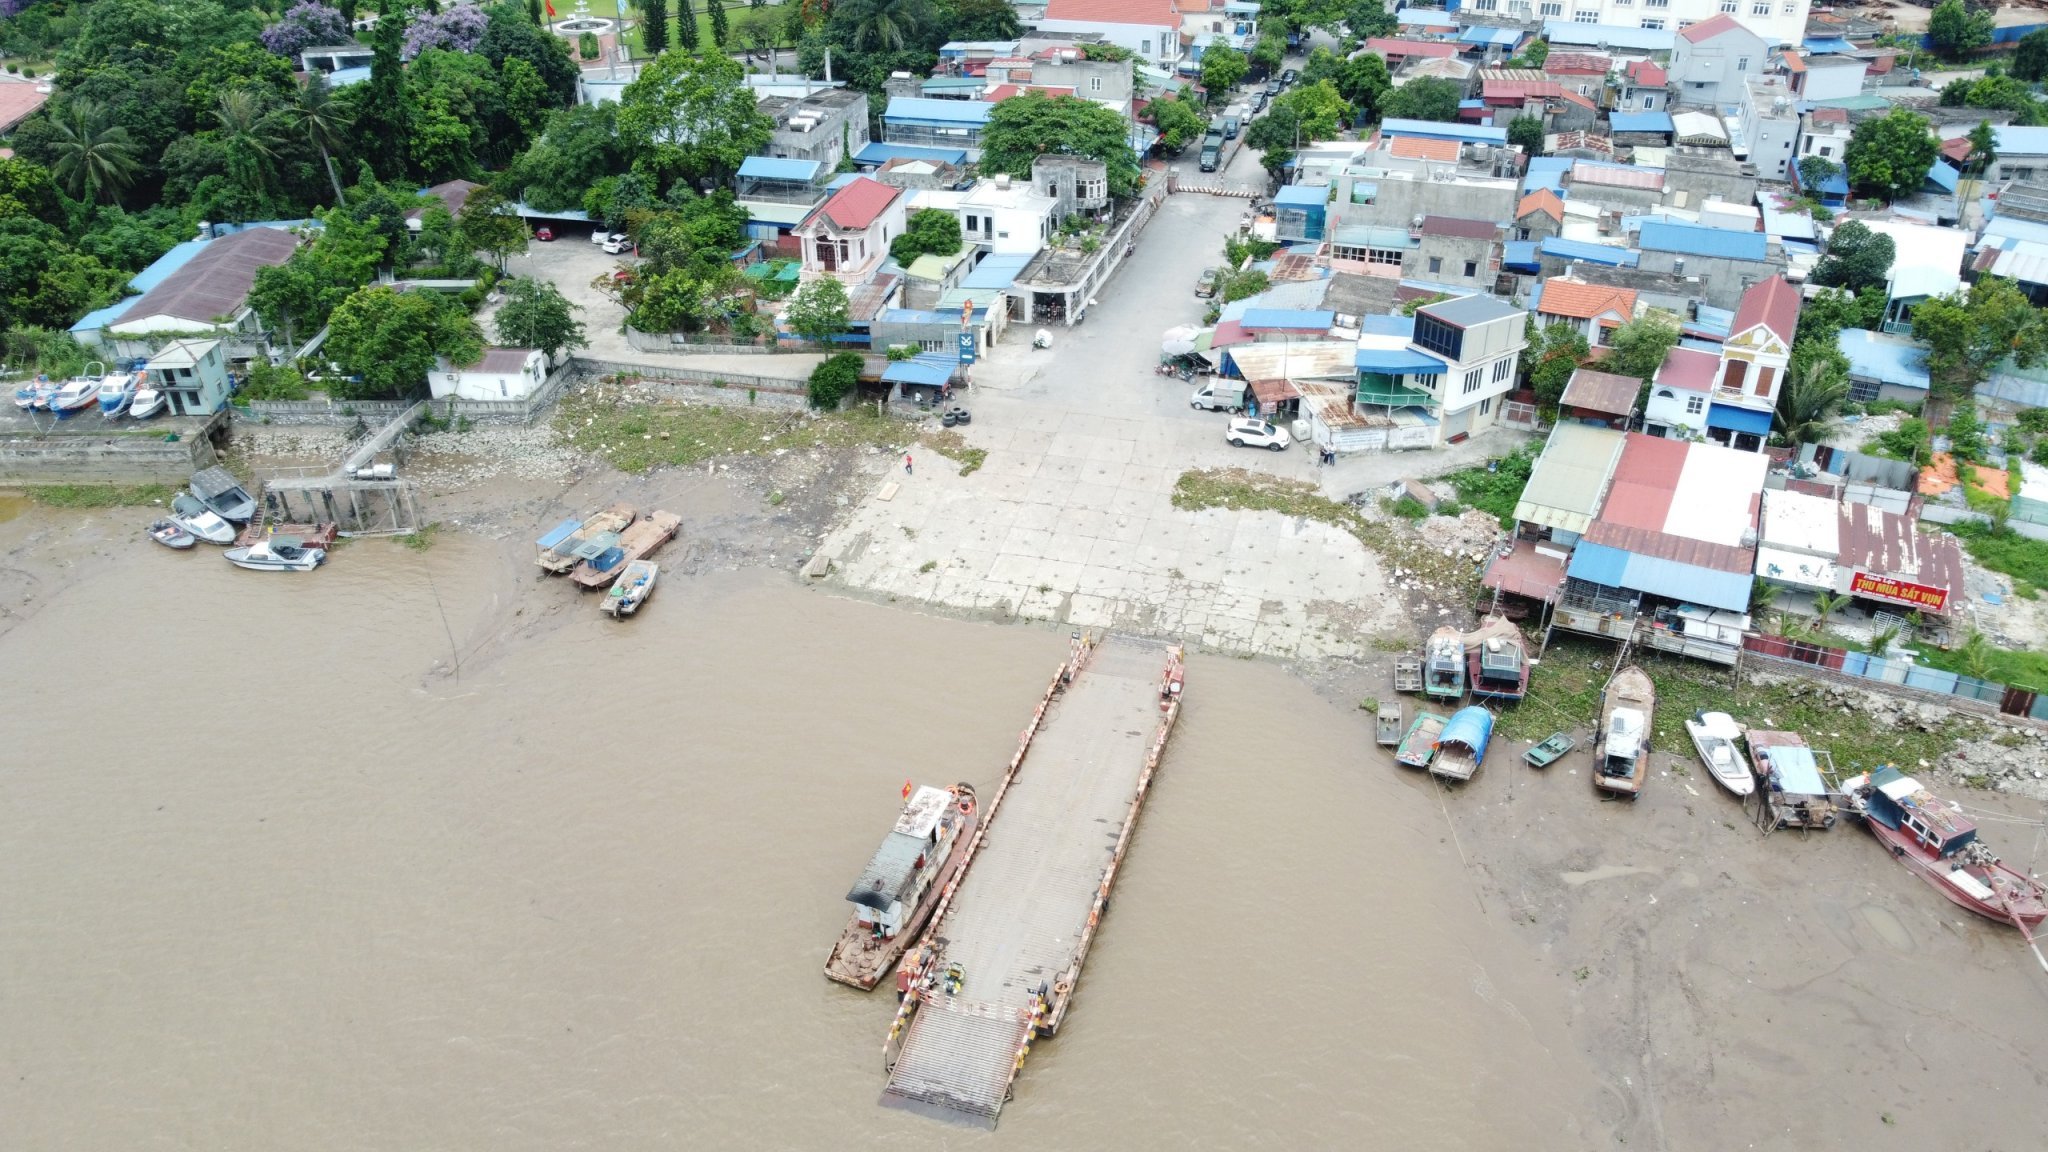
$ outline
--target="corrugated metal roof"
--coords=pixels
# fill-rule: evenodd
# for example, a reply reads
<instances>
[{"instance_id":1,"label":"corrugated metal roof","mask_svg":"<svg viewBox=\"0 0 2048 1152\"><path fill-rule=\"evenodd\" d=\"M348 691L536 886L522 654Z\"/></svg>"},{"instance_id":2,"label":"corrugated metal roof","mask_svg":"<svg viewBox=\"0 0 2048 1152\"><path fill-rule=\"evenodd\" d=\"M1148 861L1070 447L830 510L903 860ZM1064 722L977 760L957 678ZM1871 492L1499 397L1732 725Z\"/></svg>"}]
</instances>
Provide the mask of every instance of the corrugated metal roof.
<instances>
[{"instance_id":1,"label":"corrugated metal roof","mask_svg":"<svg viewBox=\"0 0 2048 1152\"><path fill-rule=\"evenodd\" d=\"M1374 348L1360 347L1355 354L1354 365L1359 371L1385 375L1441 375L1447 370L1444 362L1423 352L1405 348Z\"/></svg>"},{"instance_id":2,"label":"corrugated metal roof","mask_svg":"<svg viewBox=\"0 0 2048 1152\"><path fill-rule=\"evenodd\" d=\"M897 159L923 160L958 165L965 162L966 153L965 149L952 149L872 142L866 145L855 155L855 163L878 166Z\"/></svg>"},{"instance_id":3,"label":"corrugated metal roof","mask_svg":"<svg viewBox=\"0 0 2048 1152\"><path fill-rule=\"evenodd\" d=\"M1334 313L1324 310L1304 310L1273 308L1247 309L1240 322L1247 330L1278 330L1326 332L1334 322Z\"/></svg>"},{"instance_id":4,"label":"corrugated metal roof","mask_svg":"<svg viewBox=\"0 0 2048 1152\"><path fill-rule=\"evenodd\" d=\"M1576 260L1609 266L1634 267L1639 263L1639 253L1629 249L1590 242L1566 240L1560 237L1547 237L1540 242L1539 251L1544 255L1555 256L1568 261Z\"/></svg>"},{"instance_id":5,"label":"corrugated metal roof","mask_svg":"<svg viewBox=\"0 0 2048 1152\"><path fill-rule=\"evenodd\" d=\"M1491 296L1473 294L1456 299L1423 306L1420 311L1451 324L1465 328L1507 317L1524 315L1523 310Z\"/></svg>"},{"instance_id":6,"label":"corrugated metal roof","mask_svg":"<svg viewBox=\"0 0 2048 1152\"><path fill-rule=\"evenodd\" d=\"M1575 423L1556 424L1543 454L1538 458L1515 510L1515 518L1573 533L1582 533L1592 524L1627 437L1622 432Z\"/></svg>"},{"instance_id":7,"label":"corrugated metal roof","mask_svg":"<svg viewBox=\"0 0 2048 1152\"><path fill-rule=\"evenodd\" d=\"M1754 548L1731 548L1668 534L1614 526L1604 521L1595 521L1576 548L1571 574L1578 577L1577 556L1589 547L1614 549L1627 555L1620 582L1601 581L1614 586L1738 612L1747 607L1754 564Z\"/></svg>"},{"instance_id":8,"label":"corrugated metal roof","mask_svg":"<svg viewBox=\"0 0 2048 1152\"><path fill-rule=\"evenodd\" d=\"M1925 347L1908 338L1845 327L1837 335L1838 348L1849 361L1850 376L1883 384L1926 390L1930 385Z\"/></svg>"},{"instance_id":9,"label":"corrugated metal roof","mask_svg":"<svg viewBox=\"0 0 2048 1152\"><path fill-rule=\"evenodd\" d=\"M1675 130L1670 113L1663 111L1623 112L1618 111L1609 113L1610 129L1614 132L1671 132Z\"/></svg>"},{"instance_id":10,"label":"corrugated metal roof","mask_svg":"<svg viewBox=\"0 0 2048 1152\"><path fill-rule=\"evenodd\" d=\"M1348 341L1319 341L1298 340L1290 342L1243 344L1231 347L1230 356L1245 379L1355 379L1355 345Z\"/></svg>"},{"instance_id":11,"label":"corrugated metal roof","mask_svg":"<svg viewBox=\"0 0 2048 1152\"><path fill-rule=\"evenodd\" d=\"M739 177L786 180L808 183L815 178L822 165L818 161L755 156L750 156L744 159L738 171Z\"/></svg>"},{"instance_id":12,"label":"corrugated metal roof","mask_svg":"<svg viewBox=\"0 0 2048 1152\"><path fill-rule=\"evenodd\" d=\"M1643 382L1637 378L1581 368L1573 373L1561 397L1561 406L1621 416L1628 416L1634 411L1636 398Z\"/></svg>"},{"instance_id":13,"label":"corrugated metal roof","mask_svg":"<svg viewBox=\"0 0 2048 1152\"><path fill-rule=\"evenodd\" d=\"M1763 262L1768 257L1768 239L1761 233L1746 233L1716 228L1674 223L1666 221L1648 221L1643 224L1638 235L1638 245L1641 249L1701 256L1715 256Z\"/></svg>"},{"instance_id":14,"label":"corrugated metal roof","mask_svg":"<svg viewBox=\"0 0 2048 1152\"><path fill-rule=\"evenodd\" d=\"M1331 189L1327 186L1295 184L1284 187L1274 196L1274 204L1298 207L1319 207L1327 203Z\"/></svg>"},{"instance_id":15,"label":"corrugated metal roof","mask_svg":"<svg viewBox=\"0 0 2048 1152\"><path fill-rule=\"evenodd\" d=\"M890 99L884 114L884 121L915 122L930 122L952 124L985 124L995 105L990 102L895 96Z\"/></svg>"},{"instance_id":16,"label":"corrugated metal roof","mask_svg":"<svg viewBox=\"0 0 2048 1152\"><path fill-rule=\"evenodd\" d=\"M1505 46L1510 48L1519 44L1526 34L1521 29L1495 26L1472 25L1464 28L1459 35L1460 42L1468 44Z\"/></svg>"},{"instance_id":17,"label":"corrugated metal roof","mask_svg":"<svg viewBox=\"0 0 2048 1152\"><path fill-rule=\"evenodd\" d=\"M933 353L922 353L909 360L892 362L884 369L881 379L886 382L938 387L947 383L957 365L956 357Z\"/></svg>"},{"instance_id":18,"label":"corrugated metal roof","mask_svg":"<svg viewBox=\"0 0 2048 1152\"><path fill-rule=\"evenodd\" d=\"M1504 144L1508 141L1506 129L1474 125L1453 124L1443 122L1390 118L1381 122L1380 130L1383 137L1417 136L1426 138L1455 140L1468 143L1493 144Z\"/></svg>"}]
</instances>

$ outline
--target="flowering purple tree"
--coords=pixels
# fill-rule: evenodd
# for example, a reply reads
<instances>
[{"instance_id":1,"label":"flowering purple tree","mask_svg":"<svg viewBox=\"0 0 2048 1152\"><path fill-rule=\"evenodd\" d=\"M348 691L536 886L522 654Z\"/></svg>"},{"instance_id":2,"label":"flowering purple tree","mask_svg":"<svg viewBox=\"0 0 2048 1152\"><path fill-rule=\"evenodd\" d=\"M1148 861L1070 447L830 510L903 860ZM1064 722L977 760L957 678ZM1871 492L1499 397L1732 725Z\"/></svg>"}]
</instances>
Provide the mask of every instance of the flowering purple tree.
<instances>
[{"instance_id":1,"label":"flowering purple tree","mask_svg":"<svg viewBox=\"0 0 2048 1152\"><path fill-rule=\"evenodd\" d=\"M269 51L289 58L296 58L306 47L348 44L353 39L347 22L339 11L311 0L302 0L288 11L280 22L265 29L260 35L261 42Z\"/></svg>"},{"instance_id":2,"label":"flowering purple tree","mask_svg":"<svg viewBox=\"0 0 2048 1152\"><path fill-rule=\"evenodd\" d=\"M407 27L402 53L408 60L429 49L443 49L466 52L472 51L478 46L488 26L488 16L474 5L465 3L448 8L438 14L422 15Z\"/></svg>"}]
</instances>

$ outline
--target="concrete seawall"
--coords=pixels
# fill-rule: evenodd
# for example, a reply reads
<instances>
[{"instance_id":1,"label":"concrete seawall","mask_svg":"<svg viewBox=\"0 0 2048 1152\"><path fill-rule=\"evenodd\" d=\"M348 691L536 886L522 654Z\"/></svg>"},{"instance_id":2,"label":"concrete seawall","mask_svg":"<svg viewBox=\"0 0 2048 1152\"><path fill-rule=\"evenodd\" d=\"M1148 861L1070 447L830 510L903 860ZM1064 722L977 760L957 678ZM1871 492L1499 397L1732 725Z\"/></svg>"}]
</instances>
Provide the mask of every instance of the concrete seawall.
<instances>
[{"instance_id":1,"label":"concrete seawall","mask_svg":"<svg viewBox=\"0 0 2048 1152\"><path fill-rule=\"evenodd\" d=\"M216 454L206 436L187 436L171 442L159 436L0 435L0 482L31 484L99 484L184 483L194 471L218 463Z\"/></svg>"}]
</instances>

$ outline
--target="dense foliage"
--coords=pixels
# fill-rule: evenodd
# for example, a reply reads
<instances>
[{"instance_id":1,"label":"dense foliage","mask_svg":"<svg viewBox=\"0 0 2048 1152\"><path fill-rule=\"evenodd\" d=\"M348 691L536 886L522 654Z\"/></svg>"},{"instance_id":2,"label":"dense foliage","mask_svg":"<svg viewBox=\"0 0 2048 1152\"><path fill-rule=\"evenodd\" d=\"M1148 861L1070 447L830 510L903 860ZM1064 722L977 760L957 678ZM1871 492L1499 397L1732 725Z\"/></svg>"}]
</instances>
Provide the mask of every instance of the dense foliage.
<instances>
[{"instance_id":1,"label":"dense foliage","mask_svg":"<svg viewBox=\"0 0 2048 1152\"><path fill-rule=\"evenodd\" d=\"M1897 106L1885 116L1858 123L1845 152L1846 169L1851 184L1890 199L1919 191L1939 153L1939 144L1931 132L1927 118Z\"/></svg>"}]
</instances>

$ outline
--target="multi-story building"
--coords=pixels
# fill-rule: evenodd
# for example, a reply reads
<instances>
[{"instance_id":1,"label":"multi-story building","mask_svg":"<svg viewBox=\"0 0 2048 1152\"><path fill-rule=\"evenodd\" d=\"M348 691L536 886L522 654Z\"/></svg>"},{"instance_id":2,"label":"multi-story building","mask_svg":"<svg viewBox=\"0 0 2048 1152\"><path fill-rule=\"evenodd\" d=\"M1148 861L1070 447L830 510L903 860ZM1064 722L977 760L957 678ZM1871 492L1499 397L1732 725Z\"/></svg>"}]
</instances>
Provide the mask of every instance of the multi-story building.
<instances>
[{"instance_id":1,"label":"multi-story building","mask_svg":"<svg viewBox=\"0 0 2048 1152\"><path fill-rule=\"evenodd\" d=\"M1680 104L1717 106L1737 104L1743 97L1746 83L1763 75L1770 45L1765 37L1724 12L1677 32L1668 69Z\"/></svg>"},{"instance_id":2,"label":"multi-story building","mask_svg":"<svg viewBox=\"0 0 2048 1152\"><path fill-rule=\"evenodd\" d=\"M1766 76L1748 82L1744 87L1738 120L1747 161L1753 165L1760 180L1787 181L1789 169L1797 162L1796 144L1800 129L1800 118L1795 96L1779 76Z\"/></svg>"},{"instance_id":3,"label":"multi-story building","mask_svg":"<svg viewBox=\"0 0 2048 1152\"><path fill-rule=\"evenodd\" d=\"M1655 376L1645 417L1647 429L1654 435L1709 439L1738 450L1761 451L1771 427L1798 322L1799 294L1782 276L1772 276L1745 292L1719 356L1692 348L1674 348Z\"/></svg>"},{"instance_id":4,"label":"multi-story building","mask_svg":"<svg viewBox=\"0 0 2048 1152\"><path fill-rule=\"evenodd\" d=\"M849 88L827 88L802 97L765 96L756 101L759 110L775 119L775 126L763 156L815 161L828 172L837 168L844 158L857 155L870 141L868 97L862 92Z\"/></svg>"},{"instance_id":5,"label":"multi-story building","mask_svg":"<svg viewBox=\"0 0 2048 1152\"><path fill-rule=\"evenodd\" d=\"M837 190L794 230L802 245L805 273L831 275L851 284L865 283L888 255L890 242L906 230L906 197L902 190L859 176Z\"/></svg>"},{"instance_id":6,"label":"multi-story building","mask_svg":"<svg viewBox=\"0 0 2048 1152\"><path fill-rule=\"evenodd\" d=\"M1046 32L1095 33L1133 53L1151 67L1172 70L1182 54L1182 17L1173 0L1049 0L1035 28Z\"/></svg>"},{"instance_id":7,"label":"multi-story building","mask_svg":"<svg viewBox=\"0 0 2048 1152\"><path fill-rule=\"evenodd\" d=\"M1441 371L1412 377L1430 397L1437 417L1439 442L1448 442L1492 426L1497 420L1502 399L1515 385L1517 359L1526 342L1526 312L1490 296L1474 295L1424 306L1417 310L1411 347L1441 362Z\"/></svg>"},{"instance_id":8,"label":"multi-story building","mask_svg":"<svg viewBox=\"0 0 2048 1152\"><path fill-rule=\"evenodd\" d=\"M1738 19L1773 45L1802 43L1809 12L1809 0L1532 0L1528 5L1516 0L1467 0L1472 11L1508 13L1518 9L1547 21L1679 32L1722 16Z\"/></svg>"}]
</instances>

